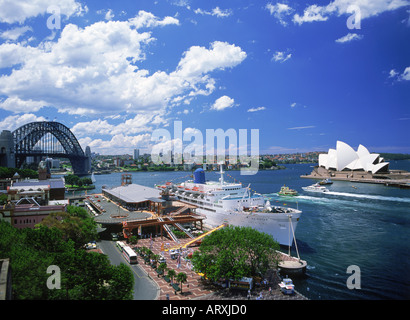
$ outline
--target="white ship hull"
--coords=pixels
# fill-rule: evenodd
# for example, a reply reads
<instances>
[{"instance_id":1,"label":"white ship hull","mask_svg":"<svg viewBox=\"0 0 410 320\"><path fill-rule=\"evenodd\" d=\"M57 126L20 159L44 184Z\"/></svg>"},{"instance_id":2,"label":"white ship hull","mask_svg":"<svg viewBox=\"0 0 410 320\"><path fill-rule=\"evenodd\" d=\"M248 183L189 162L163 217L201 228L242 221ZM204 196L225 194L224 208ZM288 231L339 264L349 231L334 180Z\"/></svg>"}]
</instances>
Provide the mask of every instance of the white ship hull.
<instances>
[{"instance_id":1,"label":"white ship hull","mask_svg":"<svg viewBox=\"0 0 410 320\"><path fill-rule=\"evenodd\" d=\"M168 195L172 195L178 198L182 202L195 206L196 213L206 217L205 223L211 227L217 227L224 223L235 226L251 227L261 232L271 235L280 245L289 246L293 244L293 235L295 231L302 212L292 208L288 208L271 206L268 200L266 203L263 196L259 194L251 194L249 186L244 188L241 183L224 183L222 167L221 165L221 177L219 182L205 181L204 171L198 168L194 173L198 172L198 176L196 176L194 181L189 180L183 183L174 185L173 183L169 182L164 185L156 186Z\"/></svg>"},{"instance_id":2,"label":"white ship hull","mask_svg":"<svg viewBox=\"0 0 410 320\"><path fill-rule=\"evenodd\" d=\"M296 230L299 219L301 215L301 211L297 211L290 213L265 213L257 212L259 213L236 212L211 212L197 207L196 212L207 217L204 223L212 227L216 227L224 223L236 226L251 227L259 231L271 235L275 241L277 241L280 245L287 246L292 245L293 241L293 236L289 216L291 216L293 230Z\"/></svg>"}]
</instances>

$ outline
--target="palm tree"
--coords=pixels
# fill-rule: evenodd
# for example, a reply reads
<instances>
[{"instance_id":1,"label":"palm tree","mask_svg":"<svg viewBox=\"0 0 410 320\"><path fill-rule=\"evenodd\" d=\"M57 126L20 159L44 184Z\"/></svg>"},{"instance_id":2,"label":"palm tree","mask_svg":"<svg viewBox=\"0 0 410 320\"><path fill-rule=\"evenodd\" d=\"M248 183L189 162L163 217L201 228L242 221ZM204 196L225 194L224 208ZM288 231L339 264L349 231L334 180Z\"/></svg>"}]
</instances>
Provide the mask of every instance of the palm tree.
<instances>
[{"instance_id":1,"label":"palm tree","mask_svg":"<svg viewBox=\"0 0 410 320\"><path fill-rule=\"evenodd\" d=\"M167 275L171 280L171 284L173 284L173 279L176 275L176 273L174 269L169 269Z\"/></svg>"},{"instance_id":2,"label":"palm tree","mask_svg":"<svg viewBox=\"0 0 410 320\"><path fill-rule=\"evenodd\" d=\"M163 262L161 263L160 263L157 269L159 272L163 272L164 273L167 267L167 264ZM159 277L159 274L158 275Z\"/></svg>"},{"instance_id":3,"label":"palm tree","mask_svg":"<svg viewBox=\"0 0 410 320\"><path fill-rule=\"evenodd\" d=\"M161 257L157 254L152 253L154 254L151 255L151 257L154 263L154 267L157 268L157 263L160 258Z\"/></svg>"},{"instance_id":4,"label":"palm tree","mask_svg":"<svg viewBox=\"0 0 410 320\"><path fill-rule=\"evenodd\" d=\"M179 283L180 281L181 287L181 294L182 292L182 284L186 282L187 281L187 277L186 273L182 272L181 272L177 274L176 279Z\"/></svg>"}]
</instances>

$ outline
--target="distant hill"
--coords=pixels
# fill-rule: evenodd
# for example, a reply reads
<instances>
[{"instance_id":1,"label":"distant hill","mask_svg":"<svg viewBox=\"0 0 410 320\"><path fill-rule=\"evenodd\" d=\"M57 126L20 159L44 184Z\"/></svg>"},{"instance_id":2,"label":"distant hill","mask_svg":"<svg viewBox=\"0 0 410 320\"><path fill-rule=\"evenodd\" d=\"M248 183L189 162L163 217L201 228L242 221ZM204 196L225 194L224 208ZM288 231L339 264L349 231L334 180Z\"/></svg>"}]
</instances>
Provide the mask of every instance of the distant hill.
<instances>
[{"instance_id":1,"label":"distant hill","mask_svg":"<svg viewBox=\"0 0 410 320\"><path fill-rule=\"evenodd\" d=\"M410 154L391 153L380 153L380 156L384 158L386 160L406 160L410 159Z\"/></svg>"}]
</instances>

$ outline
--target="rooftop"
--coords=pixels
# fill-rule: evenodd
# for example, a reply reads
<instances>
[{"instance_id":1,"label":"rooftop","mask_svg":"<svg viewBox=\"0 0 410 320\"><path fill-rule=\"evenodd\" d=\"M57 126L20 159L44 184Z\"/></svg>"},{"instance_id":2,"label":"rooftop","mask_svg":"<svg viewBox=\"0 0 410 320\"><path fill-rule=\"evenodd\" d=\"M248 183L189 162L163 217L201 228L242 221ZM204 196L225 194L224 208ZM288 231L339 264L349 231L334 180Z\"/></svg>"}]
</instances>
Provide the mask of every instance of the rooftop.
<instances>
[{"instance_id":1,"label":"rooftop","mask_svg":"<svg viewBox=\"0 0 410 320\"><path fill-rule=\"evenodd\" d=\"M125 202L130 203L137 203L149 200L153 201L151 198L159 199L160 195L160 191L156 189L140 185L134 184L128 184L130 185L115 187L111 189L104 189L104 192L106 192L113 196L118 198Z\"/></svg>"},{"instance_id":2,"label":"rooftop","mask_svg":"<svg viewBox=\"0 0 410 320\"><path fill-rule=\"evenodd\" d=\"M45 180L31 179L24 180L13 183L13 187L26 187L43 186L47 186L49 185L51 189L58 188L65 188L65 184L63 179L61 178L59 179L49 179Z\"/></svg>"}]
</instances>

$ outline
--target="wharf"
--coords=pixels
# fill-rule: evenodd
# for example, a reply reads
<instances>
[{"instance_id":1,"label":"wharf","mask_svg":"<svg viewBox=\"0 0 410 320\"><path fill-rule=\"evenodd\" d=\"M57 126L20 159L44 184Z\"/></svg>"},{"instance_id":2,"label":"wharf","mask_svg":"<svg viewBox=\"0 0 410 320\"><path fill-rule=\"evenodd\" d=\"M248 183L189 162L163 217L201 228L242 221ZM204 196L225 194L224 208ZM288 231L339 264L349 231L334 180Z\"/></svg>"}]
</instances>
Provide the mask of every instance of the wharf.
<instances>
[{"instance_id":1,"label":"wharf","mask_svg":"<svg viewBox=\"0 0 410 320\"><path fill-rule=\"evenodd\" d=\"M355 179L344 177L346 178L340 177L320 177L313 175L302 175L301 178L303 178L321 180L328 178L335 181L346 181L354 183L362 183L377 184L381 184L387 186L396 187L404 189L410 189L410 179L397 180L385 179L375 179L355 178Z\"/></svg>"},{"instance_id":2,"label":"wharf","mask_svg":"<svg viewBox=\"0 0 410 320\"><path fill-rule=\"evenodd\" d=\"M329 171L321 167L315 167L310 174L303 175L299 176L302 178L319 180L330 179L336 181L346 181L356 183L360 183L381 184L387 186L391 186L400 188L409 189L410 187L410 173L406 171L400 170L392 170L388 173L378 174L373 174L365 172L357 171Z\"/></svg>"}]
</instances>

